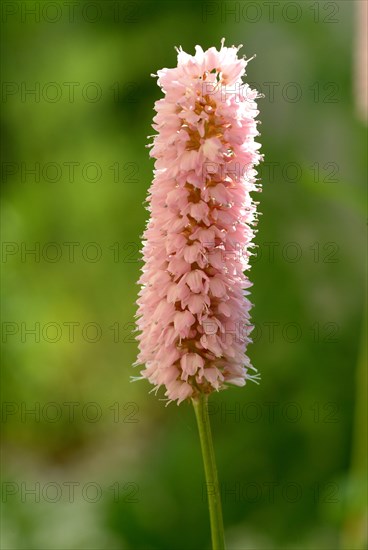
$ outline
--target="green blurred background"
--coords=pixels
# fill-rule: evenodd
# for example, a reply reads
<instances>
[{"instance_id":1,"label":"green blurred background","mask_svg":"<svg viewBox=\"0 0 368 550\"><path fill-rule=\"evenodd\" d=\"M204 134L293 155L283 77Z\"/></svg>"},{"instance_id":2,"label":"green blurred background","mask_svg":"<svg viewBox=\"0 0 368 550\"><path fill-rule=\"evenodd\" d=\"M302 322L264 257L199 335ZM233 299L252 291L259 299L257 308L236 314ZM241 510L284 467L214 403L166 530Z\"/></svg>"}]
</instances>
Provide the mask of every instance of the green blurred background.
<instances>
[{"instance_id":1,"label":"green blurred background","mask_svg":"<svg viewBox=\"0 0 368 550\"><path fill-rule=\"evenodd\" d=\"M140 239L148 214L142 205L152 178L153 164L145 147L152 132L153 103L162 95L150 73L176 64L176 45L193 54L195 45L219 47L222 36L228 45L244 43L243 54L258 56L248 66L248 80L266 95L260 102L261 140L265 162L259 172L263 182L257 252L251 272L255 333L249 355L262 376L261 384L231 389L211 397L211 414L222 492L228 549L305 549L365 548L366 435L363 341L365 127L356 98L358 2L162 2L108 1L2 2L2 180L3 268L2 543L3 549L130 549L197 550L211 548L201 457L193 410L189 404L165 407L146 382L130 383L137 351L133 333L138 288Z\"/></svg>"}]
</instances>

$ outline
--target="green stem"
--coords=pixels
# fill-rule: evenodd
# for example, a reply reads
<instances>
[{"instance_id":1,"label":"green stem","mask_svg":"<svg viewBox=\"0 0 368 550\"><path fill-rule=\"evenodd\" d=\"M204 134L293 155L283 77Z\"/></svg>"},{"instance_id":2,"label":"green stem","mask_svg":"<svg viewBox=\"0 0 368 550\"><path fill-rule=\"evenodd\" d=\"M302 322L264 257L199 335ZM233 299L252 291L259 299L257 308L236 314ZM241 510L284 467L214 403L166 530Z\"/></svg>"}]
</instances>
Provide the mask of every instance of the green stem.
<instances>
[{"instance_id":1,"label":"green stem","mask_svg":"<svg viewBox=\"0 0 368 550\"><path fill-rule=\"evenodd\" d=\"M367 420L368 414L366 394L367 382L367 347L366 345L367 323L366 313L364 316L362 327L361 348L358 361L356 376L355 416L354 420L352 450L351 462L348 485L349 487L349 496L342 535L341 547L350 550L365 548L367 544L367 535L366 522L368 497L366 480L368 467L367 441L365 435L368 429Z\"/></svg>"},{"instance_id":2,"label":"green stem","mask_svg":"<svg viewBox=\"0 0 368 550\"><path fill-rule=\"evenodd\" d=\"M204 465L211 527L212 545L213 550L225 550L224 530L223 523L220 490L217 473L216 463L212 439L208 410L208 396L205 394L200 394L200 397L192 399L197 421L200 439Z\"/></svg>"}]
</instances>

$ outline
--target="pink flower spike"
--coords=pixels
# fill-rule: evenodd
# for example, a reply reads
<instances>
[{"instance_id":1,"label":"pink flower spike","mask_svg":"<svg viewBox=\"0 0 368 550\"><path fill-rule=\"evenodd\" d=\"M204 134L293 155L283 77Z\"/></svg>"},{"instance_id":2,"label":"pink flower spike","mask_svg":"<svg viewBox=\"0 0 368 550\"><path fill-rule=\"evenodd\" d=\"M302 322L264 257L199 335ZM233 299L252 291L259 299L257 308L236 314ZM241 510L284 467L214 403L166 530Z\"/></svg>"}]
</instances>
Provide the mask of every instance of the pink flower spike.
<instances>
[{"instance_id":1,"label":"pink flower spike","mask_svg":"<svg viewBox=\"0 0 368 550\"><path fill-rule=\"evenodd\" d=\"M156 102L153 127L155 132L149 155L155 159L154 177L147 200L150 218L143 236L143 261L137 315L139 354L137 364L145 365L140 376L154 384L154 391L164 385L167 399L178 403L225 388L230 384L243 387L247 380L257 380L258 375L247 372L253 368L246 353L249 341L251 304L247 298L251 284L246 275L252 253L254 229L257 219L256 205L250 193L259 190L255 167L262 159L256 139L258 135L256 117L258 113L256 99L261 96L242 82L248 60L238 56L239 47L225 47L223 41L218 51L214 46L205 51L198 45L193 56L179 48L176 68L157 70L158 82L165 96Z\"/></svg>"}]
</instances>

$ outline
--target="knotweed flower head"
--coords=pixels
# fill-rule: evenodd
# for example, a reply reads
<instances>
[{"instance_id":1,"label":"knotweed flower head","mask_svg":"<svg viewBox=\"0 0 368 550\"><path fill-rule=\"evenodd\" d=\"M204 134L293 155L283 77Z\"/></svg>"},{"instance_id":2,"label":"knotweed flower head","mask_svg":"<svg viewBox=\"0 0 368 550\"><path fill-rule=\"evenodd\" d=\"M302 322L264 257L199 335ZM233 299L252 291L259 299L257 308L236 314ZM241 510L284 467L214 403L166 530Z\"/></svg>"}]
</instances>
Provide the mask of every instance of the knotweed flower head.
<instances>
[{"instance_id":1,"label":"knotweed flower head","mask_svg":"<svg viewBox=\"0 0 368 550\"><path fill-rule=\"evenodd\" d=\"M252 367L246 353L250 330L250 302L248 298L250 283L244 272L248 269L256 218L256 205L249 193L258 190L255 167L261 159L255 138L258 134L256 121L258 93L242 82L247 60L238 57L239 48L223 46L218 50L213 47L204 52L200 46L196 46L196 54L192 56L179 49L177 68L158 70L158 83L166 96L155 103L154 128L158 133L154 136L150 155L156 159L153 182L147 199L150 218L143 236L143 256L144 264L139 282L141 288L138 301L137 323L140 354L136 364L146 365L138 378L147 378L157 389L164 385L167 399L179 403L187 398L225 388L229 384L243 386L247 379L258 378L248 372Z\"/></svg>"}]
</instances>

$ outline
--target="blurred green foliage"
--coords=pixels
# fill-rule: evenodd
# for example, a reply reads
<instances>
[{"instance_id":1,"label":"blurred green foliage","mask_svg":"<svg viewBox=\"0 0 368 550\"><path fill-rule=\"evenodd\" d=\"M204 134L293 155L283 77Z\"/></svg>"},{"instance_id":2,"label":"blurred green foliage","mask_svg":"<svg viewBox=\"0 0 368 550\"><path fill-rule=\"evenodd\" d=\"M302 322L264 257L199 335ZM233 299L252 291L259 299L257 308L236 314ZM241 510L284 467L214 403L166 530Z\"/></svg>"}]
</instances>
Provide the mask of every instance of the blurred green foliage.
<instances>
[{"instance_id":1,"label":"blurred green foliage","mask_svg":"<svg viewBox=\"0 0 368 550\"><path fill-rule=\"evenodd\" d=\"M224 491L223 506L229 549L336 549L349 509L360 516L359 488L349 491L356 371L362 331L364 160L364 127L355 114L352 75L354 22L352 2L280 2L271 18L267 2L155 2L79 1L71 13L69 2L28 2L3 2L2 25L3 107L2 111L3 337L3 485L3 549L202 549L211 547L201 459L193 411L189 405L164 407L145 382L129 383L137 351L132 331L138 287L140 238L148 216L143 204L154 168L145 146L152 131L153 102L161 96L151 72L176 65L175 45L193 53L196 43L205 48L219 44L224 35L227 45L243 43L246 56L258 55L248 66L248 79L267 96L260 102L261 140L265 163L259 170L263 185L257 241L259 248L251 270L255 341L248 352L262 376L262 383L212 396L212 421L220 476ZM54 497L42 495L42 488L51 482L62 488L61 498ZM102 489L95 503L81 491L90 482ZM40 482L40 502L25 490ZM67 482L76 482L74 498L68 498ZM40 338L24 333L39 323ZM74 419L70 416L71 402L76 402ZM40 178L26 171L39 168ZM36 255L24 253L36 246ZM25 413L33 407L37 415Z\"/></svg>"}]
</instances>

